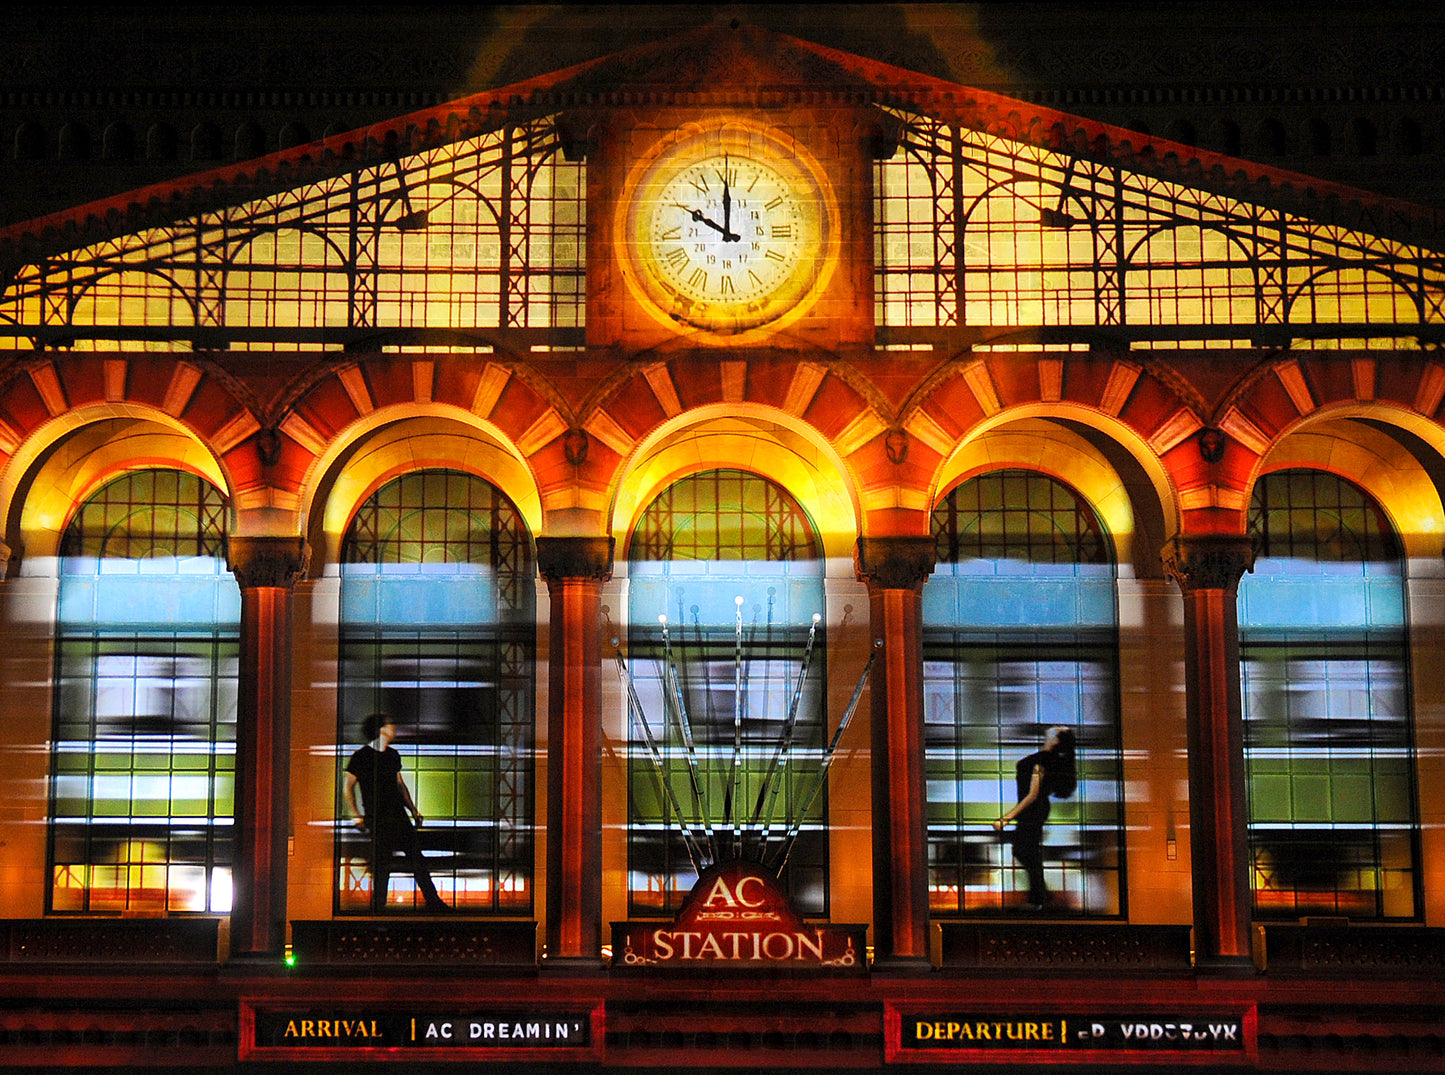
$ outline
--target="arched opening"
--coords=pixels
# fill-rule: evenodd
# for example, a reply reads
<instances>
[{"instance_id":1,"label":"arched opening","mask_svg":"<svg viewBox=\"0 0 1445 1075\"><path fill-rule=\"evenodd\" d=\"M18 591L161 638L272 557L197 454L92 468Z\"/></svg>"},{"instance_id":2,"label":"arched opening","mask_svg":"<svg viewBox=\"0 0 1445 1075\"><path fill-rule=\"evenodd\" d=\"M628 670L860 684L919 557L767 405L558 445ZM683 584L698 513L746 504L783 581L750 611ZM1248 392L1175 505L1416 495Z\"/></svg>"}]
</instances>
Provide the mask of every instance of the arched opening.
<instances>
[{"instance_id":1,"label":"arched opening","mask_svg":"<svg viewBox=\"0 0 1445 1075\"><path fill-rule=\"evenodd\" d=\"M240 593L223 556L226 503L214 485L178 470L137 470L107 482L80 505L64 533L61 547L50 817L50 879L47 907L51 912L126 913L229 912L230 902Z\"/></svg>"},{"instance_id":2,"label":"arched opening","mask_svg":"<svg viewBox=\"0 0 1445 1075\"><path fill-rule=\"evenodd\" d=\"M432 900L414 859L396 860L410 851L408 834L372 821L365 786L359 789L369 822L364 832L351 823L344 776L368 734L362 730L368 716L379 713L396 728L401 777L426 823L415 831L428 876L449 906L475 913L530 914L533 901L535 590L532 537L516 505L491 483L458 470L430 469L406 473L381 485L356 511L342 541L338 702L336 912L347 915L420 909Z\"/></svg>"},{"instance_id":3,"label":"arched opening","mask_svg":"<svg viewBox=\"0 0 1445 1075\"><path fill-rule=\"evenodd\" d=\"M1239 604L1245 744L1256 913L1265 918L1319 914L1366 918L1410 918L1416 916L1418 819L1415 798L1403 552L1399 536L1375 500L1352 483L1325 471L1294 467L1261 475L1252 494L1248 527L1259 546L1254 570L1240 581Z\"/></svg>"},{"instance_id":4,"label":"arched opening","mask_svg":"<svg viewBox=\"0 0 1445 1075\"><path fill-rule=\"evenodd\" d=\"M973 914L1009 910L1040 902L1037 881L1018 869L1033 854L1040 854L1052 912L1112 917L1123 913L1123 831L1114 548L1096 512L1076 491L1048 474L1009 468L982 474L958 485L933 509L932 530L937 543L936 570L924 587L924 693L931 908L935 914ZM1077 748L1077 789L1055 800L1040 833L1012 828L1014 854L1003 849L992 823L1027 793L1032 759L1055 725L1071 729Z\"/></svg>"},{"instance_id":5,"label":"arched opening","mask_svg":"<svg viewBox=\"0 0 1445 1075\"><path fill-rule=\"evenodd\" d=\"M641 512L628 544L629 611L628 670L637 703L631 706L628 867L630 912L640 915L672 913L708 863L742 858L781 870L780 880L802 913L828 913L827 809L821 767L825 733L824 639L816 618L824 611L823 549L816 525L783 486L746 470L718 469L694 473L668 484Z\"/></svg>"}]
</instances>

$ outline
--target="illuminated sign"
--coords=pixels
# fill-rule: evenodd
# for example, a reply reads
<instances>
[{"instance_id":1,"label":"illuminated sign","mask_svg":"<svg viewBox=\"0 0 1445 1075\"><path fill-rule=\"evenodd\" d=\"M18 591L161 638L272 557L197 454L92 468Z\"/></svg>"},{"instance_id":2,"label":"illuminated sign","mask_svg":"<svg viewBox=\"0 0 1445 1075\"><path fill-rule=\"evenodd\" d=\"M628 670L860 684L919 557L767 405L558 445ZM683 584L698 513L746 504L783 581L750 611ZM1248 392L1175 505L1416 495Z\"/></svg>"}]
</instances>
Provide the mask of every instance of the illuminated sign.
<instances>
[{"instance_id":1,"label":"illuminated sign","mask_svg":"<svg viewBox=\"0 0 1445 1075\"><path fill-rule=\"evenodd\" d=\"M628 922L614 924L614 967L825 969L862 972L865 968L865 926L805 922L793 908L772 874L752 862L732 861L703 871L672 924Z\"/></svg>"},{"instance_id":2,"label":"illuminated sign","mask_svg":"<svg viewBox=\"0 0 1445 1075\"><path fill-rule=\"evenodd\" d=\"M1223 1062L1246 1059L1255 1052L1254 1013L1143 1013L1008 1013L969 1011L901 1012L889 1006L885 1016L889 1059L925 1062L966 1059L967 1054L984 1053L997 1057L1004 1053L1069 1052L1079 1055L1095 1053L1117 1056L1122 1053L1168 1054L1183 1062Z\"/></svg>"},{"instance_id":3,"label":"illuminated sign","mask_svg":"<svg viewBox=\"0 0 1445 1075\"><path fill-rule=\"evenodd\" d=\"M361 1005L347 1008L245 1009L245 1053L270 1056L348 1054L359 1050L428 1049L450 1051L484 1051L489 1054L532 1055L541 1052L571 1056L596 1054L598 1012L523 1010L398 1010Z\"/></svg>"}]
</instances>

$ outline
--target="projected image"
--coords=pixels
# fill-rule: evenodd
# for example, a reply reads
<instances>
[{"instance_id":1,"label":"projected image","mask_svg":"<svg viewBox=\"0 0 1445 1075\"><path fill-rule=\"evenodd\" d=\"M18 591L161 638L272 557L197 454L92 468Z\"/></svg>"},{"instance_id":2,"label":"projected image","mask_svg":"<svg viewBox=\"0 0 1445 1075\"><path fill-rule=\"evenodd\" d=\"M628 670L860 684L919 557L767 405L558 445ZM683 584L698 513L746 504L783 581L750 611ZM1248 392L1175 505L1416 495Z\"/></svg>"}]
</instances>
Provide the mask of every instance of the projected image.
<instances>
[{"instance_id":1,"label":"projected image","mask_svg":"<svg viewBox=\"0 0 1445 1075\"><path fill-rule=\"evenodd\" d=\"M925 632L924 701L931 907L933 914L984 914L1016 909L1102 917L1122 915L1122 790L1118 725L1117 638L1112 550L1106 535L1089 506L1063 483L1040 473L1007 469L979 476L955 488L933 512L938 564L923 593ZM1074 753L1073 777L1049 781L1047 819L1033 840L1024 839L1039 807L994 825L1028 795L1028 773L1019 774L1020 763L1046 747L1055 728L1067 729ZM1028 860L1042 859L1042 883Z\"/></svg>"},{"instance_id":2,"label":"projected image","mask_svg":"<svg viewBox=\"0 0 1445 1075\"><path fill-rule=\"evenodd\" d=\"M223 554L225 504L218 491L192 474L146 469L110 481L80 507L62 539L55 719L52 754L49 911L86 913L227 913L231 904L239 592Z\"/></svg>"},{"instance_id":3,"label":"projected image","mask_svg":"<svg viewBox=\"0 0 1445 1075\"><path fill-rule=\"evenodd\" d=\"M400 477L379 489L356 513L343 547L340 711L338 729L336 905L339 913L423 910L435 903L402 846L355 825L345 794L345 772L352 753L370 739L362 723L372 714L383 715L396 732L390 747L400 755L401 777L423 822L415 831L427 874L447 907L479 913L531 913L533 897L533 771L535 589L530 535L512 502L484 480L455 471L424 471Z\"/></svg>"},{"instance_id":4,"label":"projected image","mask_svg":"<svg viewBox=\"0 0 1445 1075\"><path fill-rule=\"evenodd\" d=\"M1417 815L1408 681L1402 553L1388 518L1360 489L1331 474L1306 470L1286 470L1263 475L1255 487L1249 528L1259 543L1254 571L1241 581L1239 594L1243 704L1256 913L1268 917L1413 918L1417 913Z\"/></svg>"}]
</instances>

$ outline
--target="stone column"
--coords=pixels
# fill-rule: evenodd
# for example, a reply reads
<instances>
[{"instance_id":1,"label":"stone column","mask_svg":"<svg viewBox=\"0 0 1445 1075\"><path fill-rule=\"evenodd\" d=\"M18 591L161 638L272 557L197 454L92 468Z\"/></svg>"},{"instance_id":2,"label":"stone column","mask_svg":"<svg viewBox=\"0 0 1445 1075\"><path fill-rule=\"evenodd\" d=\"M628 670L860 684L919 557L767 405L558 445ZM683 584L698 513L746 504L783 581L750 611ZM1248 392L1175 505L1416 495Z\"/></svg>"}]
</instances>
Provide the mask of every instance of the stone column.
<instances>
[{"instance_id":1,"label":"stone column","mask_svg":"<svg viewBox=\"0 0 1445 1075\"><path fill-rule=\"evenodd\" d=\"M549 657L546 946L548 967L589 969L600 968L602 932L601 743L601 587L612 576L613 540L609 537L541 537L537 539L538 568L548 587L550 603Z\"/></svg>"},{"instance_id":2,"label":"stone column","mask_svg":"<svg viewBox=\"0 0 1445 1075\"><path fill-rule=\"evenodd\" d=\"M291 599L294 586L304 573L310 551L300 537L231 537L228 541L228 562L241 590L237 741L235 769L235 825L230 950L231 959L281 959L285 948L287 865L289 826L289 771L291 694Z\"/></svg>"},{"instance_id":3,"label":"stone column","mask_svg":"<svg viewBox=\"0 0 1445 1075\"><path fill-rule=\"evenodd\" d=\"M936 544L932 537L860 537L856 553L856 571L869 590L871 637L884 643L871 679L871 746L875 968L926 969L929 964L928 935L928 879L925 787L922 652L922 586L934 568Z\"/></svg>"},{"instance_id":4,"label":"stone column","mask_svg":"<svg viewBox=\"0 0 1445 1075\"><path fill-rule=\"evenodd\" d=\"M1251 540L1230 534L1175 538L1162 553L1165 571L1182 588L1185 610L1185 657L1194 939L1197 967L1207 970L1246 970L1252 967L1252 917L1251 866L1247 842L1247 801L1244 758L1237 595L1239 579L1254 564Z\"/></svg>"}]
</instances>

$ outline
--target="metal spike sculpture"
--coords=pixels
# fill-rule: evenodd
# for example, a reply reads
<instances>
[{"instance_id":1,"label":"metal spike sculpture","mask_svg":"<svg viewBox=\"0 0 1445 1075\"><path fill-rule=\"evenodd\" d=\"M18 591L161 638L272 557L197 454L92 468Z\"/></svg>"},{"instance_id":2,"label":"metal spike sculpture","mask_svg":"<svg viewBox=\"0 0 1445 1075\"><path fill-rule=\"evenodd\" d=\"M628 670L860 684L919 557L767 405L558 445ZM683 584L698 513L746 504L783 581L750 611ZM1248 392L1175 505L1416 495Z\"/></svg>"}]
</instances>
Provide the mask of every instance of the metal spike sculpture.
<instances>
[{"instance_id":1,"label":"metal spike sculpture","mask_svg":"<svg viewBox=\"0 0 1445 1075\"><path fill-rule=\"evenodd\" d=\"M723 783L722 815L715 830L709 808L707 790L666 615L659 616L662 657L662 724L664 738L669 728L675 730L683 749L689 786L682 796L673 785L672 772L641 702L618 638L611 639L631 718L641 739L694 870L699 873L712 864L748 858L781 877L808 816L820 794L884 641L876 639L848 704L813 773L799 773L794 758L801 701L808 678L821 616L814 613L787 705L786 719L761 778L751 812L742 803L745 731L748 722L743 614L744 597L738 596L734 624L732 754ZM790 771L806 782L806 795L779 796ZM773 591L769 591L766 633L771 640L773 621ZM711 676L704 661L705 689L711 705ZM692 610L698 642L703 638L696 605ZM787 817L777 818L778 798L786 801ZM755 615L749 643L755 639L757 624ZM773 846L775 828L781 830L777 848Z\"/></svg>"}]
</instances>

